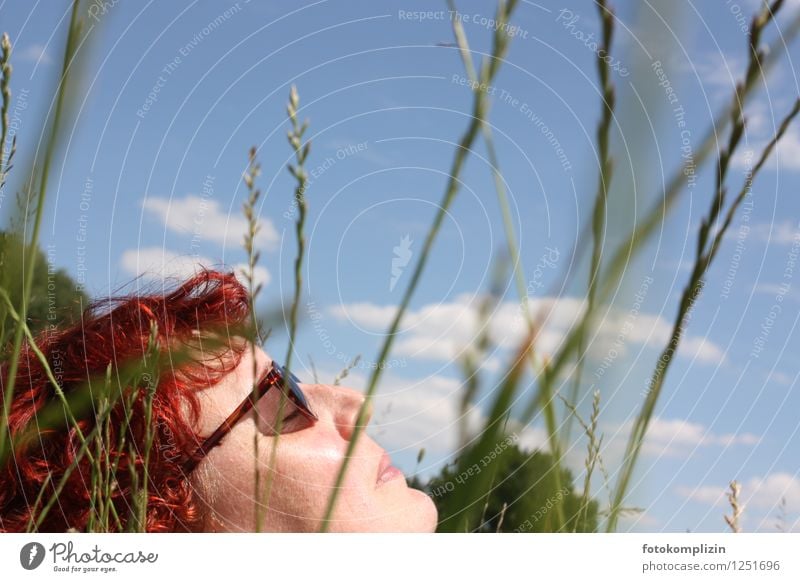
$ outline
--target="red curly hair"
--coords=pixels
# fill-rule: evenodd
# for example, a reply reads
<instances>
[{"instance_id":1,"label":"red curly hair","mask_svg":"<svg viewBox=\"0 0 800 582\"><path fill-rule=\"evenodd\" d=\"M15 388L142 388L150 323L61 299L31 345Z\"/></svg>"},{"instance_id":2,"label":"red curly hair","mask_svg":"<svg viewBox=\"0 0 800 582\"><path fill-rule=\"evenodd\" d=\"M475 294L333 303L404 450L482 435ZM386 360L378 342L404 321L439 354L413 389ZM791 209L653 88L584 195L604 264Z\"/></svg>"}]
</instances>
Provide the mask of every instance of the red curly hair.
<instances>
[{"instance_id":1,"label":"red curly hair","mask_svg":"<svg viewBox=\"0 0 800 582\"><path fill-rule=\"evenodd\" d=\"M97 301L84 312L81 323L68 328L43 331L35 340L68 398L91 379L105 376L109 364L117 368L146 356L153 322L157 324L157 340L160 352L167 352L177 345L191 345L193 340L208 333L230 335L231 326L240 330L250 314L247 290L231 273L204 270L170 292L129 295ZM26 344L21 352L14 393L10 404L9 425L12 453L0 469L0 532L24 532L29 524L41 520L38 531L61 532L73 529L84 532L92 514L92 467L86 454L75 462L82 443L74 426L40 431L39 415L46 406L57 401L57 394L35 352ZM196 531L203 517L194 490L182 469L182 462L192 453L202 437L194 429L199 420L200 408L197 391L214 385L239 364L245 342L221 342L226 346L211 357L191 358L188 363L160 372L152 407L153 440L149 460L148 498L145 530L151 532ZM144 392L127 411L117 403L111 413L111 435L103 440L109 459L119 461L111 502L125 528L132 504L131 462L139 471L143 462L139 454L131 458L126 447L116 451L120 436L140 447L146 435ZM56 504L41 518L43 502L35 503L43 486L44 500L57 496ZM95 418L78 418L82 433L86 436L95 426ZM119 434L126 413L134 413L124 436ZM0 369L0 384L4 384L8 373L7 357ZM55 491L66 471L72 471L60 492ZM0 386L0 406L6 387ZM31 440L32 429L39 430Z\"/></svg>"}]
</instances>

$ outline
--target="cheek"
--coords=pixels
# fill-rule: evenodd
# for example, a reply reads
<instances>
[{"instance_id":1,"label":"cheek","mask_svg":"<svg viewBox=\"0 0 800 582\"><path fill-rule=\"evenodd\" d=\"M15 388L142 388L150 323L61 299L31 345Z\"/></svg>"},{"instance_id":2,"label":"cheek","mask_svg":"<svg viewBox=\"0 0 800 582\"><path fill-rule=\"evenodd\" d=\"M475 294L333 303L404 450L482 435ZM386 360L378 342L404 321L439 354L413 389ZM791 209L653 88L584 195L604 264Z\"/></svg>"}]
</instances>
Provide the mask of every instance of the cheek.
<instances>
[{"instance_id":1,"label":"cheek","mask_svg":"<svg viewBox=\"0 0 800 582\"><path fill-rule=\"evenodd\" d=\"M277 469L277 478L287 486L314 492L316 497L326 497L333 488L346 452L347 444L340 439L332 438L323 431L310 430L304 434L288 435L278 440ZM358 476L361 472L358 458L353 458L349 464L345 484L348 489L357 488L362 481ZM269 459L268 455L263 459Z\"/></svg>"},{"instance_id":2,"label":"cheek","mask_svg":"<svg viewBox=\"0 0 800 582\"><path fill-rule=\"evenodd\" d=\"M347 443L335 432L325 426L286 435L278 439L269 500L268 530L285 531L318 531L347 448ZM236 531L253 531L255 516L255 473L253 431L240 430L226 444L212 453L218 486L215 506L218 514L226 518ZM394 486L376 489L377 462L368 438L362 437L348 467L345 481L338 497L334 519L352 522L350 529L361 529L370 520L397 510L401 501L407 502L406 493ZM259 440L258 451L262 488L267 482L274 439L262 436Z\"/></svg>"},{"instance_id":3,"label":"cheek","mask_svg":"<svg viewBox=\"0 0 800 582\"><path fill-rule=\"evenodd\" d=\"M338 476L348 444L338 437L323 430L318 431L312 430L305 434L288 435L279 439L273 501L287 506L281 509L287 512L320 519L324 516L328 501ZM375 473L377 469L374 458L360 455L357 450L350 462L336 506L336 515L363 513L379 502L375 489Z\"/></svg>"}]
</instances>

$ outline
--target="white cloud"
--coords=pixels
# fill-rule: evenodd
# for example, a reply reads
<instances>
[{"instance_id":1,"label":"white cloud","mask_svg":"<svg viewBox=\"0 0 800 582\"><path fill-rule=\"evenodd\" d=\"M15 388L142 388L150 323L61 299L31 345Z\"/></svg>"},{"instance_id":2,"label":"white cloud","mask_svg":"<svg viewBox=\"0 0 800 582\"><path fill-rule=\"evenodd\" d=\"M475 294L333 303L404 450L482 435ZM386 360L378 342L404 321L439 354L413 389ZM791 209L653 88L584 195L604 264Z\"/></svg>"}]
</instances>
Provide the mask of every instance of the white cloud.
<instances>
[{"instance_id":1,"label":"white cloud","mask_svg":"<svg viewBox=\"0 0 800 582\"><path fill-rule=\"evenodd\" d=\"M201 256L183 255L166 250L160 247L148 247L139 249L129 249L124 252L121 259L121 265L125 271L137 276L142 275L160 278L177 278L184 279L197 273L200 267L208 267L212 265L210 259Z\"/></svg>"},{"instance_id":2,"label":"white cloud","mask_svg":"<svg viewBox=\"0 0 800 582\"><path fill-rule=\"evenodd\" d=\"M680 419L664 419L656 417L652 421L649 426L643 449L646 454L654 456L683 456L698 447L719 446L726 447L736 445L744 445L751 446L756 444L760 441L759 437L751 433L734 434L730 433L717 434L712 432L702 424Z\"/></svg>"},{"instance_id":3,"label":"white cloud","mask_svg":"<svg viewBox=\"0 0 800 582\"><path fill-rule=\"evenodd\" d=\"M744 507L745 515L748 508L766 510L774 514L783 499L786 503L786 511L791 513L800 511L800 480L798 476L783 472L777 472L761 477L753 477L741 483L740 500ZM726 494L729 490L728 486L701 486L693 488L685 486L676 488L678 494L698 502L714 506L725 506L728 502Z\"/></svg>"},{"instance_id":4,"label":"white cloud","mask_svg":"<svg viewBox=\"0 0 800 582\"><path fill-rule=\"evenodd\" d=\"M426 305L417 310L408 310L404 316L396 342L395 352L399 355L444 362L461 359L466 349L470 349L477 335L480 322L478 311L479 298L471 294L461 294L451 302ZM582 300L567 297L529 299L530 314L543 314L543 325L537 339L537 352L541 354L554 354L564 340L570 328L578 322L584 308ZM339 321L350 322L371 332L386 331L396 313L396 306L362 303L342 304L329 308L328 313ZM489 333L494 344L503 350L514 348L523 341L526 330L525 320L518 305L512 301L500 304L492 316ZM640 313L625 335L626 343L642 344L659 349L666 345L671 335L672 324L662 317ZM700 362L713 364L725 360L724 350L706 338L688 335L683 338L678 352L682 357L695 358ZM595 356L602 359L607 348L625 326L628 313L620 310L611 310L602 323L597 341L590 348Z\"/></svg>"},{"instance_id":5,"label":"white cloud","mask_svg":"<svg viewBox=\"0 0 800 582\"><path fill-rule=\"evenodd\" d=\"M183 279L193 276L203 267L226 270L227 268L212 262L208 257L191 255L183 255L158 247L146 247L139 249L129 249L123 253L120 263L125 271L135 276L142 276L161 279L172 278ZM257 265L255 272L256 282L266 286L271 278L266 268ZM234 265L233 269L238 279L244 283L242 272L247 267L245 263Z\"/></svg>"},{"instance_id":6,"label":"white cloud","mask_svg":"<svg viewBox=\"0 0 800 582\"><path fill-rule=\"evenodd\" d=\"M789 219L773 223L760 223L752 225L748 235L756 240L774 245L789 246L800 240L800 228Z\"/></svg>"},{"instance_id":7,"label":"white cloud","mask_svg":"<svg viewBox=\"0 0 800 582\"><path fill-rule=\"evenodd\" d=\"M355 140L336 139L331 141L323 146L328 150L333 152L337 160L352 156L383 167L390 167L396 164L390 158L376 151L375 143L371 142L359 142Z\"/></svg>"},{"instance_id":8,"label":"white cloud","mask_svg":"<svg viewBox=\"0 0 800 582\"><path fill-rule=\"evenodd\" d=\"M769 380L785 386L791 386L795 381L796 375L794 378L788 374L776 371L769 374Z\"/></svg>"},{"instance_id":9,"label":"white cloud","mask_svg":"<svg viewBox=\"0 0 800 582\"><path fill-rule=\"evenodd\" d=\"M698 502L714 506L723 505L726 501L726 488L714 486L702 486L694 488L683 486L678 486L675 491L681 496L688 498Z\"/></svg>"},{"instance_id":10,"label":"white cloud","mask_svg":"<svg viewBox=\"0 0 800 582\"><path fill-rule=\"evenodd\" d=\"M783 289L780 284L768 283L757 284L753 289L753 292L761 294L774 295L780 292Z\"/></svg>"},{"instance_id":11,"label":"white cloud","mask_svg":"<svg viewBox=\"0 0 800 582\"><path fill-rule=\"evenodd\" d=\"M779 295L785 298L797 300L800 299L796 288L792 289L791 285L785 285L773 283L763 283L756 285L753 289L753 293L768 295L775 297Z\"/></svg>"},{"instance_id":12,"label":"white cloud","mask_svg":"<svg viewBox=\"0 0 800 582\"><path fill-rule=\"evenodd\" d=\"M793 512L800 511L800 480L796 475L781 472L769 474L765 477L754 477L744 483L742 496L746 504L763 509L773 509L779 504L781 499L785 499L787 511Z\"/></svg>"},{"instance_id":13,"label":"white cloud","mask_svg":"<svg viewBox=\"0 0 800 582\"><path fill-rule=\"evenodd\" d=\"M170 230L185 235L198 236L221 244L228 248L241 248L244 235L248 229L247 221L239 212L238 206L232 214L223 213L218 201L194 195L188 195L183 198L169 198L147 197L142 202L143 209L157 218ZM260 218L261 229L256 241L258 246L271 250L276 249L279 239L279 235L272 222L267 218Z\"/></svg>"},{"instance_id":14,"label":"white cloud","mask_svg":"<svg viewBox=\"0 0 800 582\"><path fill-rule=\"evenodd\" d=\"M694 83L698 78L708 92L710 99L716 101L732 95L736 84L742 77L745 70L745 59L737 55L727 55L709 51L688 62L682 61L678 64L678 69L690 77Z\"/></svg>"},{"instance_id":15,"label":"white cloud","mask_svg":"<svg viewBox=\"0 0 800 582\"><path fill-rule=\"evenodd\" d=\"M776 163L780 169L792 171L800 171L800 132L793 125L785 133L775 147L765 165L764 170ZM732 159L732 166L742 169L750 168L756 163L768 141L764 140L757 142L753 142L751 147L739 150Z\"/></svg>"},{"instance_id":16,"label":"white cloud","mask_svg":"<svg viewBox=\"0 0 800 582\"><path fill-rule=\"evenodd\" d=\"M683 419L671 419L655 417L651 420L641 451L645 455L651 457L687 458L695 452L697 448L709 447L752 446L760 442L760 437L751 433L714 433L704 425ZM607 440L603 454L612 466L617 459L621 460L633 425L632 420L622 424L604 424L602 428Z\"/></svg>"},{"instance_id":17,"label":"white cloud","mask_svg":"<svg viewBox=\"0 0 800 582\"><path fill-rule=\"evenodd\" d=\"M645 511L627 512L619 516L619 526L617 531L622 532L627 532L631 531L636 532L651 533L657 530L655 529L662 525L661 521Z\"/></svg>"},{"instance_id":18,"label":"white cloud","mask_svg":"<svg viewBox=\"0 0 800 582\"><path fill-rule=\"evenodd\" d=\"M256 285L262 285L262 287L266 287L271 282L271 275L265 267L256 265L254 269L254 279ZM233 268L238 279L242 282L246 284L246 280L244 276L249 267L246 263L238 263Z\"/></svg>"},{"instance_id":19,"label":"white cloud","mask_svg":"<svg viewBox=\"0 0 800 582\"><path fill-rule=\"evenodd\" d=\"M46 51L44 45L38 44L33 44L21 49L14 50L14 57L22 61L33 62L39 64L51 64L53 60Z\"/></svg>"}]
</instances>

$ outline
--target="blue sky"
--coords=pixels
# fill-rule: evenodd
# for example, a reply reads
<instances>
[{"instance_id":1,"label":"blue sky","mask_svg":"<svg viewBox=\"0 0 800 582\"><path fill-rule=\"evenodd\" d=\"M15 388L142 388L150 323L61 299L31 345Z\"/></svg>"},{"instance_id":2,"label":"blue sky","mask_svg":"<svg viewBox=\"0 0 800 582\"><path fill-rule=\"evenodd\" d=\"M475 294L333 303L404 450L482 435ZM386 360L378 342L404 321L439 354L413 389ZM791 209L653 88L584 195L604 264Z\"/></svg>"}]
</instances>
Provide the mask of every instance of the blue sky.
<instances>
[{"instance_id":1,"label":"blue sky","mask_svg":"<svg viewBox=\"0 0 800 582\"><path fill-rule=\"evenodd\" d=\"M294 220L285 106L292 83L299 87L302 117L310 119L308 250L296 366L301 377L328 382L359 353L362 360L346 381L363 388L444 191L455 144L468 124L472 98L457 51L445 2L223 2L94 3L96 37L76 105L77 117L53 173L41 238L56 265L67 269L97 298L118 291L143 272L145 280L190 273L197 262L235 267L243 262L242 177L249 147L256 144L262 166L261 304L265 309L285 304L293 290ZM746 530L773 531L783 496L789 527L800 528L799 342L800 272L795 262L800 238L800 129L794 125L758 179L725 239L669 376L636 475L630 504L645 509L621 528L648 531L723 531L724 489L732 478L743 482ZM598 169L594 138L601 108L590 34L599 35L593 2L521 3L513 18L515 39L493 87L491 117L532 306L548 315L539 346L551 353L580 312L587 267L571 254L591 210ZM637 2L615 2L618 19L613 52L618 101L612 137L615 165L604 257L653 202L686 153L694 155L715 111L727 102L746 65L745 19L757 2L741 0L714 6L675 2L652 9ZM407 472L432 473L457 449L460 358L476 332L476 311L506 240L485 145L478 140L398 337L376 403L373 434ZM624 283L603 311L586 366L586 384L601 391L605 463L613 475L659 351L665 342L695 253L696 230L709 205L714 176L706 168L683 186L679 202L641 253L627 265ZM33 158L63 46L68 3L4 2L0 16L15 45L12 124L18 135L18 169ZM729 180L731 196L737 192L753 159L799 94L795 64L800 54L796 42L781 48L774 73L747 106L749 125ZM477 424L522 330L516 287L506 284L490 330L495 344L482 369L483 388L466 421ZM472 1L458 3L476 60L490 48L493 3ZM542 421L518 429L523 444L544 446ZM286 353L286 336L279 322L267 349L278 359ZM566 455L577 476L580 472L586 443L578 439ZM764 35L771 42L800 5L789 1L786 12ZM5 216L21 177L12 175L0 207ZM551 288L565 268L572 272L570 285ZM419 468L415 462L420 447L427 451Z\"/></svg>"}]
</instances>

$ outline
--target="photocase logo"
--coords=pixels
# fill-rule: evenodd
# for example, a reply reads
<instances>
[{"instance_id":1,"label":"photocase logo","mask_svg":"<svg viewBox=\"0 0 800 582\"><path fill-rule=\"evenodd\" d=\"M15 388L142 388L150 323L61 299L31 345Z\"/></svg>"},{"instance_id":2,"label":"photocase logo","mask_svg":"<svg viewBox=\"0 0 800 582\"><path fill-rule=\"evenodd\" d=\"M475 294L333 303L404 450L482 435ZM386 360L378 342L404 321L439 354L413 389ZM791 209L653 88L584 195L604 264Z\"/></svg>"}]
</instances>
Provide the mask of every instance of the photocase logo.
<instances>
[{"instance_id":1,"label":"photocase logo","mask_svg":"<svg viewBox=\"0 0 800 582\"><path fill-rule=\"evenodd\" d=\"M37 542L30 542L23 546L20 552L20 562L23 568L27 570L33 570L41 565L45 557L45 549L43 545Z\"/></svg>"},{"instance_id":2,"label":"photocase logo","mask_svg":"<svg viewBox=\"0 0 800 582\"><path fill-rule=\"evenodd\" d=\"M394 257L392 257L390 287L390 292L393 291L404 269L410 261L412 254L410 247L413 242L408 234L401 238L398 246L393 247L393 251Z\"/></svg>"}]
</instances>

